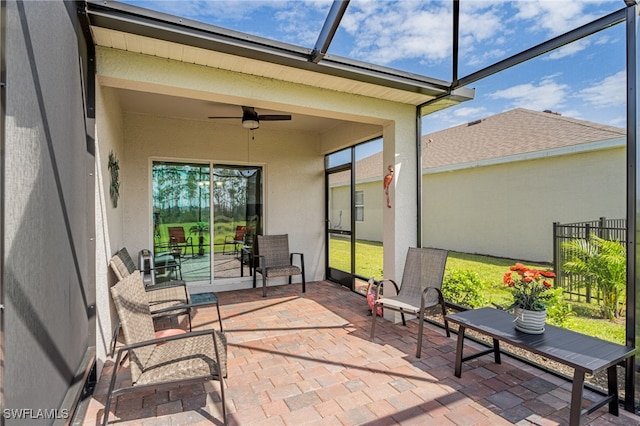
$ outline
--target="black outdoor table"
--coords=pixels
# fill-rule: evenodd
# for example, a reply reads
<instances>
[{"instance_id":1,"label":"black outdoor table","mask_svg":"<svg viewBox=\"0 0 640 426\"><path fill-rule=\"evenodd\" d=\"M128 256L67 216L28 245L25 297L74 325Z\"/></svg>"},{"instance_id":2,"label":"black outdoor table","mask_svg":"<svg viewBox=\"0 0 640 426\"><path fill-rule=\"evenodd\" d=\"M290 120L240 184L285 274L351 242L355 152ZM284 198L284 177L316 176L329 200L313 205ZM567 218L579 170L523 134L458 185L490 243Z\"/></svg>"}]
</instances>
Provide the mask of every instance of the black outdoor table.
<instances>
[{"instance_id":1,"label":"black outdoor table","mask_svg":"<svg viewBox=\"0 0 640 426\"><path fill-rule=\"evenodd\" d=\"M609 412L618 416L618 391L616 365L627 358L627 368L633 368L634 348L610 342L562 328L547 324L543 334L526 334L515 329L513 315L507 312L491 308L482 308L446 315L447 320L459 325L455 366L455 377L461 377L462 362L493 352L496 363L500 364L500 341L545 357L570 367L574 368L569 425L579 425L583 414L589 414L609 402ZM585 373L593 374L606 368L608 376L608 395L585 410L581 410ZM467 328L486 335L493 338L493 348L463 358L464 335Z\"/></svg>"}]
</instances>

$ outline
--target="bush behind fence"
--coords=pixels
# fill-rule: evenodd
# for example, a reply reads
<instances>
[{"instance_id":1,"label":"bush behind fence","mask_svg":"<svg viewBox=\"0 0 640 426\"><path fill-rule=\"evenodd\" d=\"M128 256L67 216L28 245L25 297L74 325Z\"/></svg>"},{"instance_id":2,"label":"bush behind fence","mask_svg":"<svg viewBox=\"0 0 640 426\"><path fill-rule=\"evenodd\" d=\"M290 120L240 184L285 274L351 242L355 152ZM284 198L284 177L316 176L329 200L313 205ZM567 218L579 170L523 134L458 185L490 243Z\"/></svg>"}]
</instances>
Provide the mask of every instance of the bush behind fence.
<instances>
[{"instance_id":1,"label":"bush behind fence","mask_svg":"<svg viewBox=\"0 0 640 426\"><path fill-rule=\"evenodd\" d=\"M561 224L557 222L553 223L554 259L553 263L556 276L555 285L562 288L567 296L573 300L584 301L590 303L593 299L600 300L596 284L588 283L584 284L581 276L563 270L564 263L572 258L572 252L564 247L562 243L577 239L588 240L591 235L596 235L603 239L620 242L626 247L626 219L609 219L602 217L598 220L566 224Z\"/></svg>"}]
</instances>

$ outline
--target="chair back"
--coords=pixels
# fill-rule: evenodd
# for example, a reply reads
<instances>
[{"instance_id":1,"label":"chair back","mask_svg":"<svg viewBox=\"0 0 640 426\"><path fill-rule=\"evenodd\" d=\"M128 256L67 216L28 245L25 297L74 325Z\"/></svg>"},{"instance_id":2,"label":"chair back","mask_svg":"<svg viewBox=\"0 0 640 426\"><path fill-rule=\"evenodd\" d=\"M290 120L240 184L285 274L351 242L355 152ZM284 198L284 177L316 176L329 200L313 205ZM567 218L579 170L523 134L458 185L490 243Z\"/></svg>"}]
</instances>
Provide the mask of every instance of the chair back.
<instances>
[{"instance_id":1,"label":"chair back","mask_svg":"<svg viewBox=\"0 0 640 426\"><path fill-rule=\"evenodd\" d=\"M278 266L286 266L291 264L288 241L288 234L283 234L281 235L257 235L258 254L264 257L264 267L267 268Z\"/></svg>"},{"instance_id":2,"label":"chair back","mask_svg":"<svg viewBox=\"0 0 640 426\"><path fill-rule=\"evenodd\" d=\"M245 234L247 226L237 226L236 229L235 233L234 240L235 241L239 242L244 241Z\"/></svg>"},{"instance_id":3,"label":"chair back","mask_svg":"<svg viewBox=\"0 0 640 426\"><path fill-rule=\"evenodd\" d=\"M150 311L148 299L140 273L132 273L114 285L110 289L123 332L126 345L154 339L155 333L153 322ZM135 349L130 351L130 359L132 382L136 383L155 348L155 344Z\"/></svg>"},{"instance_id":4,"label":"chair back","mask_svg":"<svg viewBox=\"0 0 640 426\"><path fill-rule=\"evenodd\" d=\"M135 263L128 252L127 248L122 248L111 258L109 264L116 276L119 281L132 274L136 269Z\"/></svg>"},{"instance_id":5,"label":"chair back","mask_svg":"<svg viewBox=\"0 0 640 426\"><path fill-rule=\"evenodd\" d=\"M407 255L399 293L399 296L407 296L419 301L423 290L428 287L433 287L441 289L443 280L448 252L447 250L428 248L409 248ZM429 292L426 302L430 302L432 298L437 302L438 298L436 292Z\"/></svg>"},{"instance_id":6,"label":"chair back","mask_svg":"<svg viewBox=\"0 0 640 426\"><path fill-rule=\"evenodd\" d=\"M183 227L168 227L169 238L169 242L172 243L176 243L181 244L186 243L186 239L185 232Z\"/></svg>"}]
</instances>

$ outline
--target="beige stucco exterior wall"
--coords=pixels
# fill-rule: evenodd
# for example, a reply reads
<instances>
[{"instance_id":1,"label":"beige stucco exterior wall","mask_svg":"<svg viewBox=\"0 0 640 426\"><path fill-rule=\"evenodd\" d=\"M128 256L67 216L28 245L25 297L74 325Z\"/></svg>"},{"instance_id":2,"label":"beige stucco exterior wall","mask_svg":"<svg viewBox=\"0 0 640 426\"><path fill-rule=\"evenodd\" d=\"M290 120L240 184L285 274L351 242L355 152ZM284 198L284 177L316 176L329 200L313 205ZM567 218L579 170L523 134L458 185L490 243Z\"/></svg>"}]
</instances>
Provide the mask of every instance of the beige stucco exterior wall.
<instances>
[{"instance_id":1,"label":"beige stucco exterior wall","mask_svg":"<svg viewBox=\"0 0 640 426\"><path fill-rule=\"evenodd\" d=\"M122 247L126 245L125 236L123 230L123 209L121 201L116 209L112 206L110 195L110 172L108 168L109 153L113 152L121 167L124 156L124 128L123 116L112 89L96 85L96 108L97 116L101 118L96 121L96 139L95 143L96 155L95 165L96 185L95 197L96 255L96 302L98 307L97 311L96 332L96 352L98 368L101 369L109 349L115 322L116 314L109 293L109 285L114 283L115 277L109 268L108 263L111 256Z\"/></svg>"},{"instance_id":2,"label":"beige stucco exterior wall","mask_svg":"<svg viewBox=\"0 0 640 426\"><path fill-rule=\"evenodd\" d=\"M252 140L250 132L238 125L224 125L219 123L132 114L125 114L125 159L122 181L124 217L124 231L127 236L127 244L131 254L138 253L139 249L152 247L152 219L150 194L151 186L151 164L153 160L226 164L249 164L263 167L265 176L264 223L265 234L289 233L291 251L304 253L307 280L321 280L324 273L323 247L324 159L318 152L318 137L315 133L270 131L265 129L256 130ZM213 290L236 288L248 288L251 284L246 276L231 283L226 280L223 288L214 286Z\"/></svg>"},{"instance_id":3,"label":"beige stucco exterior wall","mask_svg":"<svg viewBox=\"0 0 640 426\"><path fill-rule=\"evenodd\" d=\"M96 53L98 72L97 136L100 156L97 207L101 217L97 226L98 244L103 247L98 260L96 282L98 288L99 334L105 342L113 329L113 311L104 309L110 305L108 287L113 278L108 269L108 258L124 245L135 259L139 249L152 247L150 184L151 164L154 159L261 165L265 172L265 234L290 233L290 250L304 252L307 281L323 279L325 269L324 248L325 234L324 154L382 135L385 140L385 159L401 170L400 179L415 183L415 165L411 166L416 137L413 106L249 75L111 49L98 47ZM122 112L113 93L114 89L137 90L209 101L246 105L351 121L323 133L268 130L267 125L255 132L255 140L250 140L250 133L239 125L208 121L204 111L203 120L190 120ZM384 220L387 227L385 261L392 279L402 270L406 250L396 253L395 247L406 247L415 241L415 229L405 229L407 223L416 223L415 186L393 192L403 211L397 216L392 209L385 209ZM113 209L109 203L107 162L110 149L120 160L121 195L119 208ZM213 282L215 292L250 285L249 280ZM409 152L396 152L409 147Z\"/></svg>"},{"instance_id":4,"label":"beige stucco exterior wall","mask_svg":"<svg viewBox=\"0 0 640 426\"><path fill-rule=\"evenodd\" d=\"M423 175L423 245L464 252L485 254L522 260L539 261L553 261L553 222L569 223L596 220L601 217L626 218L626 155L624 147L561 156Z\"/></svg>"}]
</instances>

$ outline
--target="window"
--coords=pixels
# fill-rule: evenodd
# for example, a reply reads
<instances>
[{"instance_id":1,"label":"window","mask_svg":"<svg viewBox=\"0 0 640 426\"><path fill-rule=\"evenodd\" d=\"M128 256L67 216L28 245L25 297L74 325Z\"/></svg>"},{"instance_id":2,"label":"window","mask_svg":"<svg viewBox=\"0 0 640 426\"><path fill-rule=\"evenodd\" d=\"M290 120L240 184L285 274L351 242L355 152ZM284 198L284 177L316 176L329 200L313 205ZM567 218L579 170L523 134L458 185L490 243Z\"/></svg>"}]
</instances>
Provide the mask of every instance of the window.
<instances>
[{"instance_id":1,"label":"window","mask_svg":"<svg viewBox=\"0 0 640 426\"><path fill-rule=\"evenodd\" d=\"M364 191L356 191L355 194L355 220L360 222L364 221Z\"/></svg>"}]
</instances>

